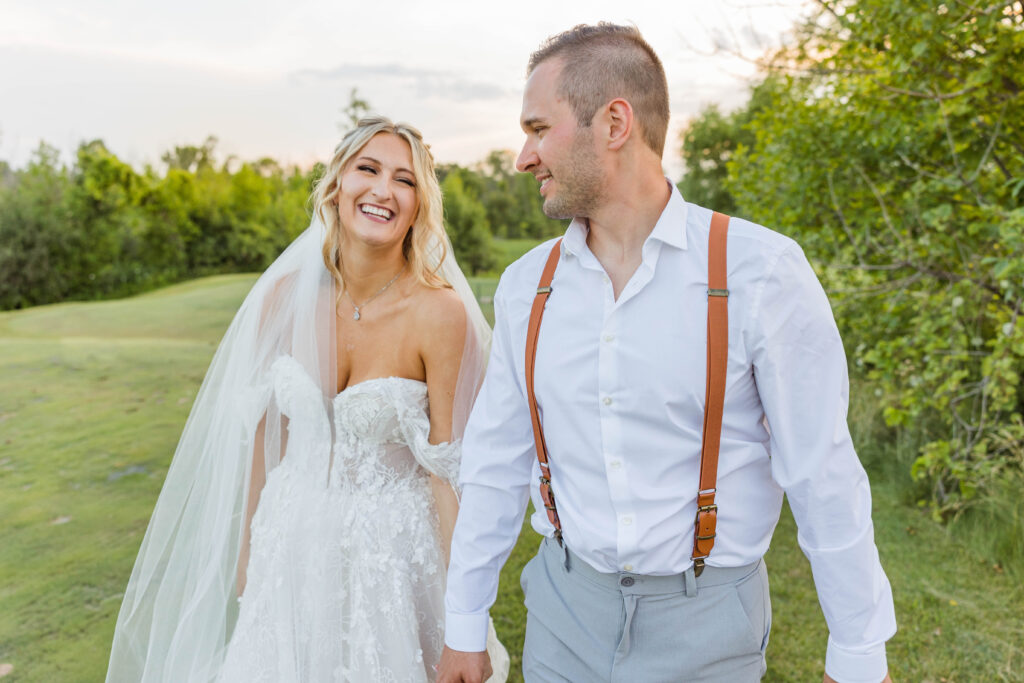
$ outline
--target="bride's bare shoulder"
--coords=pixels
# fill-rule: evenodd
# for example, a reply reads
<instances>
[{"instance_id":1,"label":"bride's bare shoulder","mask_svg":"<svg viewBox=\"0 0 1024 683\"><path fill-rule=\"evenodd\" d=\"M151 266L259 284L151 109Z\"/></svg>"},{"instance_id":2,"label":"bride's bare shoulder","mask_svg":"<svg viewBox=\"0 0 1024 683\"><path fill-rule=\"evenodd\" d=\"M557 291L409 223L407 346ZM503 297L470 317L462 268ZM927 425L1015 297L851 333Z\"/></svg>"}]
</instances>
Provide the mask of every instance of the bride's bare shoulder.
<instances>
[{"instance_id":1,"label":"bride's bare shoulder","mask_svg":"<svg viewBox=\"0 0 1024 683\"><path fill-rule=\"evenodd\" d=\"M437 288L420 285L414 296L413 306L416 328L429 339L446 345L456 341L460 342L464 339L467 319L465 307L459 295L451 288Z\"/></svg>"}]
</instances>

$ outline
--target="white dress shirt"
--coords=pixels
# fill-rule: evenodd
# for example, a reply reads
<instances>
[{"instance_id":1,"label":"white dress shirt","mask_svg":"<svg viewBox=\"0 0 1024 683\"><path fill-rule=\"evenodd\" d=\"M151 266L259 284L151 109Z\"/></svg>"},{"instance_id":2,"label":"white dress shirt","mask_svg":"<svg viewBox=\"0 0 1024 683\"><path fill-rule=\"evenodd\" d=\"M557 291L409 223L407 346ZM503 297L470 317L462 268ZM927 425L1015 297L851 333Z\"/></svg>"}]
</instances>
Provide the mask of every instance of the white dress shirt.
<instances>
[{"instance_id":1,"label":"white dress shirt","mask_svg":"<svg viewBox=\"0 0 1024 683\"><path fill-rule=\"evenodd\" d=\"M685 572L691 562L705 394L708 237L711 211L685 202L673 186L671 198L642 248L642 263L615 300L611 281L586 244L587 223L574 220L566 232L539 336L535 389L550 456L551 479L566 544L597 571L664 575ZM786 493L799 528L798 543L808 558L829 630L825 670L839 682L881 681L886 671L885 642L896 629L891 590L874 545L869 483L853 447L846 422L848 383L845 355L827 298L799 246L790 238L734 217L728 231L729 349L717 490L717 537L707 565L729 567L754 563L766 553ZM534 248L504 272L494 298L496 324L488 370L463 439L461 508L454 535L446 601L446 645L459 651L480 651L485 648L488 610L496 598L499 572L517 538L529 493L534 501L533 529L546 536L554 533L541 502L524 371L527 324L539 277L552 242Z\"/></svg>"}]
</instances>

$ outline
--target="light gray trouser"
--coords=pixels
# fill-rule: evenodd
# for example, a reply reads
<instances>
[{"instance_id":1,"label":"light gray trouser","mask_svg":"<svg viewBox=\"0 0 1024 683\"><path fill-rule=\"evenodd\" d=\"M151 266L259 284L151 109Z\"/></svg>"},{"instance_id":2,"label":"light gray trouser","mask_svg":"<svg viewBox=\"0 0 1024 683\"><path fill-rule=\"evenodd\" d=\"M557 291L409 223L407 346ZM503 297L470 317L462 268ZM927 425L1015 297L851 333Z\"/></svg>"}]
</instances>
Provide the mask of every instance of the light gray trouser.
<instances>
[{"instance_id":1,"label":"light gray trouser","mask_svg":"<svg viewBox=\"0 0 1024 683\"><path fill-rule=\"evenodd\" d=\"M526 683L616 683L701 682L742 683L759 681L766 669L764 656L769 637L771 614L767 575L763 561L737 568L706 567L702 575L695 579L692 570L673 576L647 576L625 572L599 573L566 548L547 537L534 558L525 566L521 578L528 614L523 657L523 672Z\"/></svg>"}]
</instances>

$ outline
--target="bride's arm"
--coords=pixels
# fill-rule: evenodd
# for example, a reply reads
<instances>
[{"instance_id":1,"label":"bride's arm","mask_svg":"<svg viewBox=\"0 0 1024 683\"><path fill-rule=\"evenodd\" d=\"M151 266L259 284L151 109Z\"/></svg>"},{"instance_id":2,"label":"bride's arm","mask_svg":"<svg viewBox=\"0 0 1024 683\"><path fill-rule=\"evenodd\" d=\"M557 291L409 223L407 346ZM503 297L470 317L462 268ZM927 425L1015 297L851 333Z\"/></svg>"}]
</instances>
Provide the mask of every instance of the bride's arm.
<instances>
[{"instance_id":1,"label":"bride's arm","mask_svg":"<svg viewBox=\"0 0 1024 683\"><path fill-rule=\"evenodd\" d=\"M450 560L450 550L456 518L458 513L458 502L453 488L449 483L434 475L430 475L431 487L438 513L441 536L441 547L446 567Z\"/></svg>"},{"instance_id":2,"label":"bride's arm","mask_svg":"<svg viewBox=\"0 0 1024 683\"><path fill-rule=\"evenodd\" d=\"M430 304L423 307L418 331L422 340L421 353L427 382L430 419L430 444L439 444L452 440L452 426L453 406L466 334L466 315L463 303L454 291L446 289L431 292ZM447 565L458 506L454 483L431 474L431 486L439 518L443 554Z\"/></svg>"},{"instance_id":3,"label":"bride's arm","mask_svg":"<svg viewBox=\"0 0 1024 683\"><path fill-rule=\"evenodd\" d=\"M266 466L264 453L266 432L266 415L258 423L253 440L253 455L250 472L244 523L242 529L242 535L236 572L236 588L239 598L243 593L245 588L250 547L251 523L259 502L261 492L266 482ZM281 447L280 451L282 458L286 451L287 435L287 418L281 415Z\"/></svg>"}]
</instances>

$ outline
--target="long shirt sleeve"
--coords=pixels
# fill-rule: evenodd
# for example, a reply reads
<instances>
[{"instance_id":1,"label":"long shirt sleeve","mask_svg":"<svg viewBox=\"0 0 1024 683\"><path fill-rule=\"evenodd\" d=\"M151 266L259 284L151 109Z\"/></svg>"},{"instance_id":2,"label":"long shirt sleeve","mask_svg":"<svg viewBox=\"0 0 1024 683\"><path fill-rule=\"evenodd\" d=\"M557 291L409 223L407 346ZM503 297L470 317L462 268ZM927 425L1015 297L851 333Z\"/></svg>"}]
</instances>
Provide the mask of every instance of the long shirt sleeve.
<instances>
[{"instance_id":1,"label":"long shirt sleeve","mask_svg":"<svg viewBox=\"0 0 1024 683\"><path fill-rule=\"evenodd\" d=\"M487 372L463 437L463 453L472 452L475 457L463 458L460 474L461 496L460 511L454 532L446 595L446 644L455 650L476 652L484 650L486 643L488 612L496 597L499 573L517 538L525 512L534 457L532 429L525 396L517 378L515 364L512 360L508 320L504 310L501 281L494 297L495 327Z\"/></svg>"},{"instance_id":2,"label":"long shirt sleeve","mask_svg":"<svg viewBox=\"0 0 1024 683\"><path fill-rule=\"evenodd\" d=\"M794 245L781 253L755 305L759 323L753 329L752 340L754 373L770 431L773 478L785 491L798 526L798 542L810 563L820 601L830 633L826 657L826 672L840 683L880 682L887 672L884 642L896 632L892 593L874 544L869 482L854 449L847 425L848 381L844 350L826 296L801 251Z\"/></svg>"}]
</instances>

